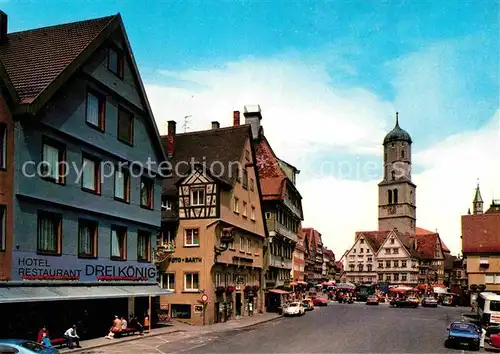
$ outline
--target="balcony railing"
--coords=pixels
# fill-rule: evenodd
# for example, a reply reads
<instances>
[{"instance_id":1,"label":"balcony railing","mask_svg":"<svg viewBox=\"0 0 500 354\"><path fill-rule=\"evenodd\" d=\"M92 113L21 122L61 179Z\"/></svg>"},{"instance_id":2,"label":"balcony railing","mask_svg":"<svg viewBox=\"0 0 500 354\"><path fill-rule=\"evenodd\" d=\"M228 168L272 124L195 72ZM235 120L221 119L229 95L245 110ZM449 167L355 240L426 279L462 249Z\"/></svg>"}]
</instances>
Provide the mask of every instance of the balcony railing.
<instances>
[{"instance_id":1,"label":"balcony railing","mask_svg":"<svg viewBox=\"0 0 500 354\"><path fill-rule=\"evenodd\" d=\"M176 248L174 242L159 242L158 241L157 248L162 250L165 252L170 253L174 253Z\"/></svg>"}]
</instances>

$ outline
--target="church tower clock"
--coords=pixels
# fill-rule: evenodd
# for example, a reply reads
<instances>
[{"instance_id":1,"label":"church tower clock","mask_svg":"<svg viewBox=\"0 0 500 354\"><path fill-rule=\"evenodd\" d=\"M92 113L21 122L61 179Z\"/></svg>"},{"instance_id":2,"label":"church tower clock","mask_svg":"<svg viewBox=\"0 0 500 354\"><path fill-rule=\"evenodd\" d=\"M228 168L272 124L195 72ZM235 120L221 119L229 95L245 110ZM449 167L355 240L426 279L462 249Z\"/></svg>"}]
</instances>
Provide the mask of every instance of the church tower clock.
<instances>
[{"instance_id":1,"label":"church tower clock","mask_svg":"<svg viewBox=\"0 0 500 354\"><path fill-rule=\"evenodd\" d=\"M384 157L384 163L383 180L378 184L379 188L379 210L378 214L379 226L380 231L391 230L397 228L399 232L415 234L416 222L416 186L411 179L411 147L412 141L410 135L404 130L400 128L398 113L396 113L396 122L395 126L386 136L383 141Z\"/></svg>"}]
</instances>

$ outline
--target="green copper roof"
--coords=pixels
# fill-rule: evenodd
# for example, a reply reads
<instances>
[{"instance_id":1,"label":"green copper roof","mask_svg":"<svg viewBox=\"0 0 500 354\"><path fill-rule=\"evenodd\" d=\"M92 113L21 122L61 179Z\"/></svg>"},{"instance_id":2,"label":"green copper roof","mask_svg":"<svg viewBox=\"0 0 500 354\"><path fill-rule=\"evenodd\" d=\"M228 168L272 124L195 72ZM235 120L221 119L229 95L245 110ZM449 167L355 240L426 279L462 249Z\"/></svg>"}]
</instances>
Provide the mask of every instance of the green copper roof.
<instances>
[{"instance_id":1,"label":"green copper roof","mask_svg":"<svg viewBox=\"0 0 500 354\"><path fill-rule=\"evenodd\" d=\"M398 120L398 113L396 113L396 123L394 128L385 136L383 144L387 144L387 143L399 141L403 141L407 142L411 144L412 140L408 132L407 132L401 128L400 128Z\"/></svg>"}]
</instances>

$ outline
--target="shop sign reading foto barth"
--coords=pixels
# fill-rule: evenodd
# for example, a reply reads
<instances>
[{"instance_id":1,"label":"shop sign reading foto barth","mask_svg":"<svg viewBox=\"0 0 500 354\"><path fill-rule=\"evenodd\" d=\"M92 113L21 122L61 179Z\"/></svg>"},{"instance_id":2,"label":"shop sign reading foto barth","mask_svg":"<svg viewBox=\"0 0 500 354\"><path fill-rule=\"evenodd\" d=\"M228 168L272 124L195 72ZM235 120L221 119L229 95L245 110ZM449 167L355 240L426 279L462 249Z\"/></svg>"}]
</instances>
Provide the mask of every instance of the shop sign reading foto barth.
<instances>
[{"instance_id":1,"label":"shop sign reading foto barth","mask_svg":"<svg viewBox=\"0 0 500 354\"><path fill-rule=\"evenodd\" d=\"M200 257L187 257L183 258L179 257L174 257L169 261L172 263L182 263L180 262L189 263L198 263L202 262L202 258Z\"/></svg>"}]
</instances>

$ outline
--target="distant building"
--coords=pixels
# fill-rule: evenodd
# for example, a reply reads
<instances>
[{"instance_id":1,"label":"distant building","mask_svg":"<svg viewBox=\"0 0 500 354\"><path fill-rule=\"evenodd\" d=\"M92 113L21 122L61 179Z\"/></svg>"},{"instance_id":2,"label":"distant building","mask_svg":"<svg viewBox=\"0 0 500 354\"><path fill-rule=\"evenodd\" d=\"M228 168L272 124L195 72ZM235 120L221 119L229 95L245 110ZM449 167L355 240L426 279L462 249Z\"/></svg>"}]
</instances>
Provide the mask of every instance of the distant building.
<instances>
[{"instance_id":1,"label":"distant building","mask_svg":"<svg viewBox=\"0 0 500 354\"><path fill-rule=\"evenodd\" d=\"M489 209L483 213L483 202L478 184L475 191L473 202L473 212L462 216L461 220L462 226L462 250L466 265L466 270L468 281L468 286L477 285L486 285L486 290L493 291L500 291L500 202L495 200L492 203Z\"/></svg>"}]
</instances>

